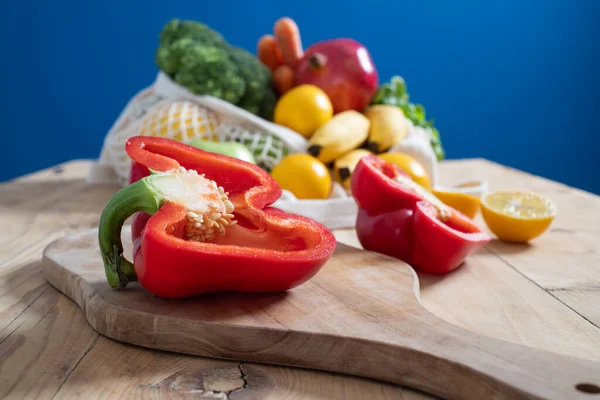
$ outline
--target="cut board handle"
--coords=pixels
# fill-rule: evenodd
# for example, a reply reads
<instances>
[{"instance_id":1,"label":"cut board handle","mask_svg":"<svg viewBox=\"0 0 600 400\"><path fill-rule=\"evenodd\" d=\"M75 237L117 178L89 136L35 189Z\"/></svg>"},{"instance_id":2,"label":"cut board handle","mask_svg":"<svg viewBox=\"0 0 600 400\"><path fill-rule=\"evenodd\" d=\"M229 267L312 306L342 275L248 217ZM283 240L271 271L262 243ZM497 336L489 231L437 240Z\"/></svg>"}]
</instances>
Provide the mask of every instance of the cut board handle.
<instances>
[{"instance_id":1,"label":"cut board handle","mask_svg":"<svg viewBox=\"0 0 600 400\"><path fill-rule=\"evenodd\" d=\"M600 392L600 363L556 354L479 335L445 322L427 311L418 300L418 283L414 270L394 259L340 245L326 268L305 284L288 293L257 295L223 293L175 302L157 299L135 284L127 290L113 290L107 284L97 245L97 230L90 230L56 241L44 251L42 269L49 282L76 302L85 314L90 325L101 334L120 341L154 349L227 359L311 368L360 376L403 385L448 399L600 399L595 393Z\"/></svg>"}]
</instances>

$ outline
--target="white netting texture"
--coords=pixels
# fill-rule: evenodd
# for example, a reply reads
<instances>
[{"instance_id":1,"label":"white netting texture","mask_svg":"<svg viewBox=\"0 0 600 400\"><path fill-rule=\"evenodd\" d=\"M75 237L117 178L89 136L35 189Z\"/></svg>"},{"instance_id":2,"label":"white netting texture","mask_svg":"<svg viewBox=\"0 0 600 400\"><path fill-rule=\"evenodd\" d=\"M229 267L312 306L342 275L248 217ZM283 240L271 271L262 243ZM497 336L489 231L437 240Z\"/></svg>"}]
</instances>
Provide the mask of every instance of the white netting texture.
<instances>
[{"instance_id":1,"label":"white netting texture","mask_svg":"<svg viewBox=\"0 0 600 400\"><path fill-rule=\"evenodd\" d=\"M235 141L244 144L253 154L258 165L265 170L269 171L291 151L288 148L282 140L274 136L262 131L247 128L236 125L232 125L228 123L221 123L217 129L217 135L220 141Z\"/></svg>"},{"instance_id":2,"label":"white netting texture","mask_svg":"<svg viewBox=\"0 0 600 400\"><path fill-rule=\"evenodd\" d=\"M231 122L231 118L224 118L227 122L220 122L218 114L206 108L187 101L170 101L164 100L152 105L144 111L139 108L131 109L130 118L134 120L119 129L113 130L106 140L105 147L107 160L114 169L119 181L123 185L127 183L131 166L131 160L125 152L125 144L128 138L136 135L163 137L186 143L194 139L211 140L222 142L227 141L234 141L244 144L253 154L259 166L269 171L284 157L292 151L283 140L267 132Z\"/></svg>"},{"instance_id":3,"label":"white netting texture","mask_svg":"<svg viewBox=\"0 0 600 400\"><path fill-rule=\"evenodd\" d=\"M212 112L204 108L187 101L177 101L175 102L167 102L161 103L152 109L147 114L140 122L138 130L138 134L144 136L152 136L163 137L183 142L187 142L195 139L216 140L215 132L218 122L216 115Z\"/></svg>"},{"instance_id":4,"label":"white netting texture","mask_svg":"<svg viewBox=\"0 0 600 400\"><path fill-rule=\"evenodd\" d=\"M259 166L269 171L288 154L307 151L308 142L302 135L287 128L265 120L223 100L207 96L198 96L174 82L165 73L159 72L154 83L136 94L126 105L106 136L99 160L90 171L88 178L89 183L118 183L125 186L128 182L132 162L125 152L125 142L132 136L141 135L165 137L184 142L196 139L239 142L247 146L254 156ZM335 183L330 198L326 200L299 200L290 192L284 190L281 197L274 205L286 211L306 216L324 224L332 229L354 227L357 209L354 201L339 184ZM418 130L412 128L410 137L395 147L395 151L407 152L422 162L435 187L437 161L432 153L427 137L418 134Z\"/></svg>"},{"instance_id":5,"label":"white netting texture","mask_svg":"<svg viewBox=\"0 0 600 400\"><path fill-rule=\"evenodd\" d=\"M173 81L161 71L152 85L139 92L130 100L106 136L99 161L89 177L90 182L118 182L123 185L127 184L131 166L131 160L125 152L125 144L128 138L139 135L164 137L184 142L196 139L222 141L237 141L247 146L260 166L268 171L289 153L306 151L307 142L301 135L285 127L274 124L222 100L208 96L197 96Z\"/></svg>"}]
</instances>

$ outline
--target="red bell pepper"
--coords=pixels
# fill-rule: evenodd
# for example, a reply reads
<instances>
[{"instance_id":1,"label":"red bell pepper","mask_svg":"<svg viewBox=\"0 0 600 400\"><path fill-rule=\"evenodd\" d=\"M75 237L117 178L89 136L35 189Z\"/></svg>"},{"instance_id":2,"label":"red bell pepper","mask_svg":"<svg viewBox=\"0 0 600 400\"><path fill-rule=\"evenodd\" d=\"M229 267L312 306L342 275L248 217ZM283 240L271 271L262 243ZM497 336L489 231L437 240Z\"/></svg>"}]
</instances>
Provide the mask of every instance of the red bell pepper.
<instances>
[{"instance_id":1,"label":"red bell pepper","mask_svg":"<svg viewBox=\"0 0 600 400\"><path fill-rule=\"evenodd\" d=\"M168 298L181 298L215 291L268 292L284 291L304 283L316 274L334 252L336 241L329 229L309 218L284 212L270 206L281 196L281 189L268 173L255 165L229 157L209 152L168 139L152 137L133 137L126 142L126 151L133 161L131 183L113 196L103 212L99 227L99 242L107 279L111 287L124 287L130 282L138 281L145 289L158 296ZM133 264L124 257L121 239L121 231L124 221L135 213L131 230L134 241Z\"/></svg>"},{"instance_id":2,"label":"red bell pepper","mask_svg":"<svg viewBox=\"0 0 600 400\"><path fill-rule=\"evenodd\" d=\"M434 274L443 274L458 268L468 256L477 251L490 241L491 237L477 227L468 217L456 210L440 202L435 196L406 177L397 166L388 163L373 154L362 158L355 168L351 180L352 194L359 208L356 223L357 236L362 246L366 249L397 258L423 271Z\"/></svg>"}]
</instances>

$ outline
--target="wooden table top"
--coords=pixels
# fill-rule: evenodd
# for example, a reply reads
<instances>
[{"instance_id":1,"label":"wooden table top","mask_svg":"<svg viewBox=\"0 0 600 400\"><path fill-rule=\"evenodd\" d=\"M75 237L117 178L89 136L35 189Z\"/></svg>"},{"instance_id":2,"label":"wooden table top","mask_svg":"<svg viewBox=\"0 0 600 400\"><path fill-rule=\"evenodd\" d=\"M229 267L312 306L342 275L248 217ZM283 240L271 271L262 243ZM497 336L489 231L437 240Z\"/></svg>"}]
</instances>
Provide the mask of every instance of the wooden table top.
<instances>
[{"instance_id":1,"label":"wooden table top","mask_svg":"<svg viewBox=\"0 0 600 400\"><path fill-rule=\"evenodd\" d=\"M84 181L92 161L77 160L0 184L0 217L5 227L0 234L0 398L134 398L281 399L381 398L388 399L423 399L429 396L401 387L364 379L310 370L235 362L154 351L125 344L98 335L89 325L76 305L46 282L39 267L42 251L52 241L71 232L96 227L103 206L117 187L108 185L89 185ZM538 191L549 195L558 205L558 215L550 230L530 244L518 245L494 241L483 250L484 255L474 255L462 268L444 277L420 276L421 300L425 307L444 320L484 335L559 353L600 361L600 246L600 197L560 184L480 159L441 162L440 176L445 185L481 178L488 180L491 189L518 188ZM336 230L335 234L340 242L360 247L353 230ZM480 226L485 226L478 215Z\"/></svg>"}]
</instances>

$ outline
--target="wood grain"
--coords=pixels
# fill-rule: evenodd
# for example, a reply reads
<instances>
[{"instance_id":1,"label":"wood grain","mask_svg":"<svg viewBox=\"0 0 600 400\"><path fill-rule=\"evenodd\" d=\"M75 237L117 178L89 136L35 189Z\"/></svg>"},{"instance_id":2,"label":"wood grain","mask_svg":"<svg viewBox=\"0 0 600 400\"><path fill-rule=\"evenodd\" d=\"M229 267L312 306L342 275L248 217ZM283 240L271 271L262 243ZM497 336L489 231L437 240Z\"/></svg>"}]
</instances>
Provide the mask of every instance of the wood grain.
<instances>
[{"instance_id":1,"label":"wood grain","mask_svg":"<svg viewBox=\"0 0 600 400\"><path fill-rule=\"evenodd\" d=\"M162 350L213 357L310 368L361 376L404 385L436 395L454 399L507 398L583 398L587 396L575 388L581 384L600 385L600 364L483 337L445 323L424 309L418 301L418 283L416 275L408 265L392 258L339 244L334 255L312 280L288 292L268 294L217 293L179 301L170 301L153 296L139 285L115 291L107 285L97 243L97 229L92 229L58 240L46 248L41 267L48 281L72 299L82 308L91 326L103 335L132 344ZM125 231L126 254L130 253L129 232Z\"/></svg>"},{"instance_id":2,"label":"wood grain","mask_svg":"<svg viewBox=\"0 0 600 400\"><path fill-rule=\"evenodd\" d=\"M600 292L590 290L581 295L569 295L570 291L545 292L535 283L523 277L518 271L490 251L482 251L472 257L460 268L452 274L442 277L425 274L418 272L422 304L431 312L442 319L480 334L519 344L524 344L541 349L593 360L600 361L600 333L593 315L598 312L598 302L594 302L592 296L600 301ZM341 230L336 232L336 239L355 247L361 248L354 230ZM579 310L585 319L572 310ZM559 332L565 333L569 339L565 341L565 336Z\"/></svg>"},{"instance_id":3,"label":"wood grain","mask_svg":"<svg viewBox=\"0 0 600 400\"><path fill-rule=\"evenodd\" d=\"M103 205L118 187L109 185L93 186L86 185L85 178L90 165L90 161L74 161L0 184L0 220L8 222L9 229L0 231L0 399L101 398L196 398L200 393L156 386L166 374L178 382L211 361L203 358L151 351L133 346L126 346L98 335L87 322L77 305L49 285L41 273L40 262L43 248L54 240L82 228L96 226ZM307 370L260 366L260 374L247 376L248 385L254 389L237 388L235 398L255 398L253 393L276 398L294 398L319 399L322 393L344 393L343 398L354 399L370 398L370 393L382 393L382 398L407 399L423 399L423 395L407 389L368 380L334 374L325 374ZM61 347L59 352L53 351L66 341L81 336L81 344ZM215 390L212 395L204 393L203 398L221 398L228 393ZM170 362L166 362L167 356L191 368L178 369ZM113 365L130 365L125 374L119 369L113 369ZM219 362L232 368L238 368L238 362ZM152 369L141 368L139 363L152 363ZM136 378L146 381L146 385L137 386ZM51 312L36 312L42 307L50 308ZM100 375L96 374L96 369L104 366ZM288 381L281 381L280 376L287 376ZM79 377L89 377L84 384ZM62 329L47 329L51 325ZM265 380L264 375L274 377ZM282 374L281 369L290 371Z\"/></svg>"},{"instance_id":4,"label":"wood grain","mask_svg":"<svg viewBox=\"0 0 600 400\"><path fill-rule=\"evenodd\" d=\"M59 393L62 399L131 398L160 399L166 398L183 399L189 398L224 399L325 399L340 398L355 400L368 398L387 399L424 399L429 397L391 385L382 384L376 381L302 369L241 363L183 355L160 351L152 352L140 347L125 344L101 337L80 363L78 367L66 380Z\"/></svg>"},{"instance_id":5,"label":"wood grain","mask_svg":"<svg viewBox=\"0 0 600 400\"><path fill-rule=\"evenodd\" d=\"M592 324L600 328L600 287L595 288L566 290L559 290L551 291L552 295L556 297L573 310L574 310ZM600 353L595 355L600 359Z\"/></svg>"},{"instance_id":6,"label":"wood grain","mask_svg":"<svg viewBox=\"0 0 600 400\"><path fill-rule=\"evenodd\" d=\"M50 398L58 391L65 375L76 366L79 361L98 338L98 334L90 327L85 325L85 317L71 306L71 302L51 287L47 286L28 308L21 313L6 329L8 333L2 339L0 346L0 398ZM78 330L71 329L76 325ZM21 360L28 362L15 362Z\"/></svg>"},{"instance_id":7,"label":"wood grain","mask_svg":"<svg viewBox=\"0 0 600 400\"><path fill-rule=\"evenodd\" d=\"M573 253L569 247L581 248L577 239L563 242L554 238L562 230L580 232L598 242L600 235L598 224L589 222L600 215L600 202L596 196L486 161L477 160L442 161L439 171L444 182L450 184L473 178L487 178L492 189L515 186L540 189L552 195L556 192L562 197L557 224L535 244L530 266L513 266L503 257L502 263L468 264L454 278L428 282L421 277L421 300L426 307L444 319L479 333L505 340L572 355L596 359L600 352L597 342L600 330L589 322L596 306L588 301L599 298L597 269L592 258L583 258L574 272L572 267L538 271L539 281L525 273L535 267L537 257L551 240L556 254L569 263ZM39 268L42 249L53 240L80 229L94 226L106 201L117 187L111 186L87 186L84 181L91 161L77 160L0 184L0 219L9 227L0 232L0 343L10 331L5 329L24 310L33 307L32 303L48 285ZM62 375L56 398L76 398L79 391L90 395L84 398L156 398L155 392L139 388L136 382L143 381L151 385L177 372L173 363L164 361L165 353L129 346L101 337L74 366L71 360L78 357L77 350L64 349L63 353L39 358L35 352L17 351L15 347L39 346L42 323L20 330L22 344L8 340L0 344L0 356L6 359L0 369L0 398L51 398L57 389L56 384L47 390L42 388L48 382L28 380L28 393L37 395L24 396L21 382L27 374L9 374L7 369L30 370L29 374L43 375L51 362ZM264 385L260 397L247 394L247 388L236 390L231 398L304 398L308 399L341 398L349 399L374 398L420 399L429 397L404 388L346 376L285 367L255 366L265 373L260 376L247 375L248 386ZM545 292L542 281L549 287L566 288L572 283L586 291L585 296L559 296L559 291ZM70 320L65 332L84 333L92 329L83 317L76 321ZM340 231L335 233L342 242L357 245L354 232ZM184 364L203 363L205 358L183 355L171 355ZM74 303L69 301L60 304L64 312L82 313ZM123 377L121 369L110 369L111 364L132 365ZM64 340L53 331L44 337L49 342ZM169 398L187 398L190 394L174 391L168 393ZM79 376L90 378L86 383L72 379ZM145 362L153 364L152 369L138 367ZM145 356L134 357L125 347ZM97 374L95 369L103 364L102 374ZM65 320L57 319L56 324L65 324ZM111 382L120 389L113 391ZM581 277L581 270L590 272ZM245 370L251 364L243 363ZM214 398L223 398L218 392Z\"/></svg>"}]
</instances>

